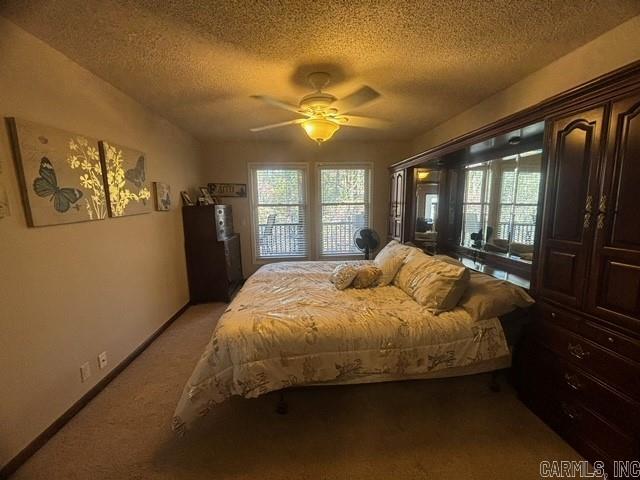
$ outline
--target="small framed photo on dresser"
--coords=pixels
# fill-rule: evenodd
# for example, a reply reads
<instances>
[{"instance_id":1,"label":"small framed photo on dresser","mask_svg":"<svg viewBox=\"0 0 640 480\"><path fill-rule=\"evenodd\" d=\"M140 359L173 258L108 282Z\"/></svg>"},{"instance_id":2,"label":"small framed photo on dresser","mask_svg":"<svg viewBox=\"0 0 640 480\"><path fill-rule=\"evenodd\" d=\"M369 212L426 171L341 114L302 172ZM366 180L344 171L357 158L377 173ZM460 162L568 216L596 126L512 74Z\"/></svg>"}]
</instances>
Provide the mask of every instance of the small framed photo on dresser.
<instances>
[{"instance_id":1,"label":"small framed photo on dresser","mask_svg":"<svg viewBox=\"0 0 640 480\"><path fill-rule=\"evenodd\" d=\"M195 205L187 191L181 191L180 193L182 200L184 206L193 206Z\"/></svg>"},{"instance_id":2,"label":"small framed photo on dresser","mask_svg":"<svg viewBox=\"0 0 640 480\"><path fill-rule=\"evenodd\" d=\"M209 192L208 188L206 187L200 187L201 197L203 197L206 205L215 205L216 202L214 200Z\"/></svg>"}]
</instances>

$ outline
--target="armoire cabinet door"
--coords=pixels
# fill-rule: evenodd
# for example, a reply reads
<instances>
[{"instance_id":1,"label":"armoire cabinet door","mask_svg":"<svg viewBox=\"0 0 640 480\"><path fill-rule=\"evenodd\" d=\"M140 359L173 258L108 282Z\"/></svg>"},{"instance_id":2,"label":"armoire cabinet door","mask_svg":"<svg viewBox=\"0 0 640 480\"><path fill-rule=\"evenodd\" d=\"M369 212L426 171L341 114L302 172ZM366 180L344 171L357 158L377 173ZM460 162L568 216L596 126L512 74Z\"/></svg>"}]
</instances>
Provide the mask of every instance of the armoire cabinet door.
<instances>
[{"instance_id":1,"label":"armoire cabinet door","mask_svg":"<svg viewBox=\"0 0 640 480\"><path fill-rule=\"evenodd\" d=\"M396 171L391 176L391 196L389 233L392 238L402 242L404 206L405 186L405 178L404 171Z\"/></svg>"},{"instance_id":2,"label":"armoire cabinet door","mask_svg":"<svg viewBox=\"0 0 640 480\"><path fill-rule=\"evenodd\" d=\"M389 199L388 229L388 237L393 237L395 220L395 212L396 208L395 203L395 180L396 176L394 172L390 176L390 186L389 190L390 194Z\"/></svg>"},{"instance_id":3,"label":"armoire cabinet door","mask_svg":"<svg viewBox=\"0 0 640 480\"><path fill-rule=\"evenodd\" d=\"M551 125L552 133L550 138L547 189L545 200L538 278L540 295L573 306L582 306L589 256L592 248L596 217L597 173L601 155L601 141L604 107L594 109L554 120Z\"/></svg>"},{"instance_id":4,"label":"armoire cabinet door","mask_svg":"<svg viewBox=\"0 0 640 480\"><path fill-rule=\"evenodd\" d=\"M588 309L599 316L636 332L640 332L640 147L640 92L636 95L612 104L602 192L597 206L596 237L593 256L590 289L588 297Z\"/></svg>"}]
</instances>

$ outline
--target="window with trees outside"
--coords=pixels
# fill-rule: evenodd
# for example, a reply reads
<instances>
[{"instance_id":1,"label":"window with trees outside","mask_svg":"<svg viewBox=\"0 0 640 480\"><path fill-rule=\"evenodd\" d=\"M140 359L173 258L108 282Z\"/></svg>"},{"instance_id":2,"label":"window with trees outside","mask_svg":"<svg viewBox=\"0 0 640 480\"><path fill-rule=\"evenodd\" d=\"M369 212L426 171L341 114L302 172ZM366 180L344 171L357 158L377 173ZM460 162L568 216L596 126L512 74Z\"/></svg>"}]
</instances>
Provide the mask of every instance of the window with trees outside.
<instances>
[{"instance_id":1,"label":"window with trees outside","mask_svg":"<svg viewBox=\"0 0 640 480\"><path fill-rule=\"evenodd\" d=\"M538 200L541 177L541 150L535 150L466 166L464 174L464 194L462 212L461 245L470 248L478 248L499 253L517 256L525 260L531 260L535 238L536 219L538 211Z\"/></svg>"},{"instance_id":2,"label":"window with trees outside","mask_svg":"<svg viewBox=\"0 0 640 480\"><path fill-rule=\"evenodd\" d=\"M349 165L321 164L318 168L320 205L319 248L321 256L335 256L360 254L354 243L354 234L358 229L370 226L370 215L371 165Z\"/></svg>"},{"instance_id":3,"label":"window with trees outside","mask_svg":"<svg viewBox=\"0 0 640 480\"><path fill-rule=\"evenodd\" d=\"M261 260L279 258L294 258L303 259L308 257L307 186L307 169L305 164L292 164L283 166L250 165L251 183L254 248L255 260Z\"/></svg>"}]
</instances>

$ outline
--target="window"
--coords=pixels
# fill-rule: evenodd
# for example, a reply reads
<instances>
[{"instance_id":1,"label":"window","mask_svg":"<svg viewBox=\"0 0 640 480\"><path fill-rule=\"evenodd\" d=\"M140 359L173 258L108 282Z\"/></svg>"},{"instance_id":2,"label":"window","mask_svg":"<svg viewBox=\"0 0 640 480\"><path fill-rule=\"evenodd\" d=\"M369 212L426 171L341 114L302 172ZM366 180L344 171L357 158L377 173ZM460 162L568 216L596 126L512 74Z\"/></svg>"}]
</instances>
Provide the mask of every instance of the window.
<instances>
[{"instance_id":1,"label":"window","mask_svg":"<svg viewBox=\"0 0 640 480\"><path fill-rule=\"evenodd\" d=\"M284 166L250 165L252 188L252 217L254 232L254 253L256 261L277 258L308 258L307 198L306 185L307 170L305 165L293 164Z\"/></svg>"},{"instance_id":2,"label":"window","mask_svg":"<svg viewBox=\"0 0 640 480\"><path fill-rule=\"evenodd\" d=\"M319 246L320 256L345 255L352 255L361 253L356 247L353 240L355 232L359 229L370 225L370 197L371 165L338 166L326 164L318 166L320 206Z\"/></svg>"}]
</instances>

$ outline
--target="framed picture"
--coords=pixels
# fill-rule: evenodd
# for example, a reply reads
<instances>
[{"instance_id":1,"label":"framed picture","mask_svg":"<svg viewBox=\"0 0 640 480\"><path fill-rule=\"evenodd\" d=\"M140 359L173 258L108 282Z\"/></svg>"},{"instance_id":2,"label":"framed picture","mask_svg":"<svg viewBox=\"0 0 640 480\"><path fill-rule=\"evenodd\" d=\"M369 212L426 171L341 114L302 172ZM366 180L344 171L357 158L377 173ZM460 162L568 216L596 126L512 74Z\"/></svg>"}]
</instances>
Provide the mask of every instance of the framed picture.
<instances>
[{"instance_id":1,"label":"framed picture","mask_svg":"<svg viewBox=\"0 0 640 480\"><path fill-rule=\"evenodd\" d=\"M247 197L247 191L246 184L224 183L209 183L208 186L209 192L212 196L227 197Z\"/></svg>"},{"instance_id":2,"label":"framed picture","mask_svg":"<svg viewBox=\"0 0 640 480\"><path fill-rule=\"evenodd\" d=\"M216 203L215 202L208 190L207 187L200 187L201 197L204 198L205 203L203 204L208 205L213 205Z\"/></svg>"},{"instance_id":3,"label":"framed picture","mask_svg":"<svg viewBox=\"0 0 640 480\"><path fill-rule=\"evenodd\" d=\"M10 216L10 211L7 191L5 187L0 178L0 219L5 217Z\"/></svg>"},{"instance_id":4,"label":"framed picture","mask_svg":"<svg viewBox=\"0 0 640 480\"><path fill-rule=\"evenodd\" d=\"M194 206L194 203L191 198L188 192L186 191L181 191L180 193L182 200L184 206Z\"/></svg>"},{"instance_id":5,"label":"framed picture","mask_svg":"<svg viewBox=\"0 0 640 480\"><path fill-rule=\"evenodd\" d=\"M99 156L99 142L95 139L33 122L8 117L7 122L18 172L28 226L34 227L100 220L107 217L108 209L104 186L104 171Z\"/></svg>"},{"instance_id":6,"label":"framed picture","mask_svg":"<svg viewBox=\"0 0 640 480\"><path fill-rule=\"evenodd\" d=\"M117 217L147 213L151 212L151 192L150 185L147 179L147 167L144 153L125 147L104 141L99 142L100 150L100 157L103 171L107 173L107 179L105 183L108 187L106 193L108 201L108 209L110 217Z\"/></svg>"},{"instance_id":7,"label":"framed picture","mask_svg":"<svg viewBox=\"0 0 640 480\"><path fill-rule=\"evenodd\" d=\"M156 209L159 211L166 211L170 210L171 204L170 187L168 184L161 182L154 182L154 187L156 203Z\"/></svg>"}]
</instances>

